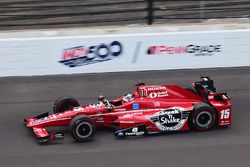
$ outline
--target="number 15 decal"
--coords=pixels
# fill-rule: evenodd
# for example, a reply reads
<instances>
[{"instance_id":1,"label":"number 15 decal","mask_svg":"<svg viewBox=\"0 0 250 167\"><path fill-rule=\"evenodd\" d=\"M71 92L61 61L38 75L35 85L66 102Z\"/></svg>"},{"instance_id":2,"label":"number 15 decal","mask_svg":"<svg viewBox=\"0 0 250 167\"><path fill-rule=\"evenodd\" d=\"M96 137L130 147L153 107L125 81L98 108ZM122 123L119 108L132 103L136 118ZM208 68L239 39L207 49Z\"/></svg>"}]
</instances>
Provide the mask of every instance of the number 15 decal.
<instances>
[{"instance_id":1,"label":"number 15 decal","mask_svg":"<svg viewBox=\"0 0 250 167\"><path fill-rule=\"evenodd\" d=\"M222 110L220 111L221 115L221 118L219 119L228 119L230 116L230 109L224 109L226 110Z\"/></svg>"}]
</instances>

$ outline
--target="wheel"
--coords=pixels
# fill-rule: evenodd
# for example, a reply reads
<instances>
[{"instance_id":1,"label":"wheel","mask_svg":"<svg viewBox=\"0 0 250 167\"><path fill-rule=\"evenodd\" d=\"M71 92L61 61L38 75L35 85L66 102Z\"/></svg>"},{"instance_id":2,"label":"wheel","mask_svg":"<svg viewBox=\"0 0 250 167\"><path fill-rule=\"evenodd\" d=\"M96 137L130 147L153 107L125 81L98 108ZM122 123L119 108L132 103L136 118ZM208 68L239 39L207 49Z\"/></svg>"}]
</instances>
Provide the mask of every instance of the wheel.
<instances>
[{"instance_id":1,"label":"wheel","mask_svg":"<svg viewBox=\"0 0 250 167\"><path fill-rule=\"evenodd\" d=\"M75 106L76 107L80 106L78 102L75 98L71 97L63 97L58 99L57 99L54 104L53 107L53 112L54 114L63 112L68 110L72 110Z\"/></svg>"},{"instance_id":2,"label":"wheel","mask_svg":"<svg viewBox=\"0 0 250 167\"><path fill-rule=\"evenodd\" d=\"M198 91L194 88L191 86L186 86L182 88L184 88L184 89L189 91L197 95L198 95Z\"/></svg>"},{"instance_id":3,"label":"wheel","mask_svg":"<svg viewBox=\"0 0 250 167\"><path fill-rule=\"evenodd\" d=\"M71 120L70 126L71 130L71 134L74 139L78 142L82 142L91 141L94 137L96 132L96 128L95 124L93 120L87 116L83 115L79 115L81 116L77 116Z\"/></svg>"},{"instance_id":4,"label":"wheel","mask_svg":"<svg viewBox=\"0 0 250 167\"><path fill-rule=\"evenodd\" d=\"M197 103L199 104L195 104L194 109L189 118L189 127L192 129L199 131L206 131L211 129L215 126L216 122L216 115L214 111L208 104L204 103Z\"/></svg>"}]
</instances>

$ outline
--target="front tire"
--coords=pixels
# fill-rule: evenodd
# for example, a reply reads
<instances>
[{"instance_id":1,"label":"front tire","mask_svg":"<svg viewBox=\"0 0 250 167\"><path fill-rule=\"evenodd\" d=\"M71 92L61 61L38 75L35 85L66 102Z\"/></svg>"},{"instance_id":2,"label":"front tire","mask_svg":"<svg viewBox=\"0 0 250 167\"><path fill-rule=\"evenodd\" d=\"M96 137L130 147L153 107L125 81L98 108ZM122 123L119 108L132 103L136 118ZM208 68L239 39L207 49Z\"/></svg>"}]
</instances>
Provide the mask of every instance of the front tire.
<instances>
[{"instance_id":1,"label":"front tire","mask_svg":"<svg viewBox=\"0 0 250 167\"><path fill-rule=\"evenodd\" d=\"M80 106L78 102L75 98L71 97L63 97L58 99L57 99L54 104L53 107L53 112L54 114L59 113L66 111L71 110L75 107L76 107Z\"/></svg>"},{"instance_id":2,"label":"front tire","mask_svg":"<svg viewBox=\"0 0 250 167\"><path fill-rule=\"evenodd\" d=\"M199 103L195 105L194 110L191 114L189 118L189 127L197 131L206 131L210 130L215 127L216 121L216 115L214 111L208 104L204 103Z\"/></svg>"},{"instance_id":3,"label":"front tire","mask_svg":"<svg viewBox=\"0 0 250 167\"><path fill-rule=\"evenodd\" d=\"M71 130L71 134L74 139L78 142L85 142L93 140L94 137L96 132L96 128L95 124L93 120L87 116L83 115L79 115L81 116L77 116L71 120L70 126Z\"/></svg>"}]
</instances>

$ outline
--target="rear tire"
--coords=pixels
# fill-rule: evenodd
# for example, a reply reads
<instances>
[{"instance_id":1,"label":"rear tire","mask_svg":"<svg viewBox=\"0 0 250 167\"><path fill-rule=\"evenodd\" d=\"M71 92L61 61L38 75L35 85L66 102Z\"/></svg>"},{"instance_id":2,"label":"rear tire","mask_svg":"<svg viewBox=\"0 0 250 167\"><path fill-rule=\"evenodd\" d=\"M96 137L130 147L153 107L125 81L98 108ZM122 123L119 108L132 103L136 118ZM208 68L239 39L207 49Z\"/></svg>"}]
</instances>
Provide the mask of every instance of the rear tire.
<instances>
[{"instance_id":1,"label":"rear tire","mask_svg":"<svg viewBox=\"0 0 250 167\"><path fill-rule=\"evenodd\" d=\"M206 131L210 130L215 127L216 121L216 115L214 111L208 104L204 103L197 103L199 104L195 104L194 109L190 116L189 117L189 127L194 130L199 131Z\"/></svg>"},{"instance_id":2,"label":"rear tire","mask_svg":"<svg viewBox=\"0 0 250 167\"><path fill-rule=\"evenodd\" d=\"M96 132L96 128L95 124L93 120L87 116L83 115L79 115L72 119L70 124L71 132L72 137L78 142L84 142L91 141L94 137Z\"/></svg>"},{"instance_id":3,"label":"rear tire","mask_svg":"<svg viewBox=\"0 0 250 167\"><path fill-rule=\"evenodd\" d=\"M80 106L78 102L75 98L71 97L63 97L58 99L57 99L54 104L53 107L53 112L54 114L59 113L66 111L71 110L75 107L76 107Z\"/></svg>"}]
</instances>

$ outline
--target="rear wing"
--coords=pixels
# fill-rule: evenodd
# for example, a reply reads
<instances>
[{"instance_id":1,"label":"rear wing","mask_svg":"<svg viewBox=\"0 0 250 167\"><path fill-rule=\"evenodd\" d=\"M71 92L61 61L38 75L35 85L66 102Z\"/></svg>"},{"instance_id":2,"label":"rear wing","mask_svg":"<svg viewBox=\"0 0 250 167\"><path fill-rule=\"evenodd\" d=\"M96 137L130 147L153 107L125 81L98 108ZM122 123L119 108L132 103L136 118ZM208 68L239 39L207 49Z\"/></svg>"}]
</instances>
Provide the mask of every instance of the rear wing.
<instances>
[{"instance_id":1,"label":"rear wing","mask_svg":"<svg viewBox=\"0 0 250 167\"><path fill-rule=\"evenodd\" d=\"M214 100L223 101L227 101L231 100L231 97L226 94L228 93L218 93L216 92L216 88L214 86L214 81L208 77L201 77L202 80L200 81L194 82L192 85L201 97L203 97L205 101Z\"/></svg>"},{"instance_id":2,"label":"rear wing","mask_svg":"<svg viewBox=\"0 0 250 167\"><path fill-rule=\"evenodd\" d=\"M208 77L199 77L203 80L195 82L194 83L193 85L196 90L200 93L201 90L202 92L202 89L205 93L212 92L216 92L216 88L214 86L214 81L212 80Z\"/></svg>"}]
</instances>

